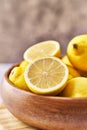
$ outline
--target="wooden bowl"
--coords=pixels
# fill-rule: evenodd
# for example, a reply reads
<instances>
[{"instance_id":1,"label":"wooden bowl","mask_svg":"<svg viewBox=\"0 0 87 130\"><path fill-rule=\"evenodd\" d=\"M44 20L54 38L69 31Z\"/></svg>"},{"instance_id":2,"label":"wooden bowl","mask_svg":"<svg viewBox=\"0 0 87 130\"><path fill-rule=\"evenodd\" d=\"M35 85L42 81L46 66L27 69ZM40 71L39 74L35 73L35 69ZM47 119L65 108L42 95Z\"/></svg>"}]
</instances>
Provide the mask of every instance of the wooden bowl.
<instances>
[{"instance_id":1,"label":"wooden bowl","mask_svg":"<svg viewBox=\"0 0 87 130\"><path fill-rule=\"evenodd\" d=\"M62 97L54 96L43 96L35 94L34 93L25 91L17 88L9 81L8 76L12 68L5 73L5 74L3 82L1 88L1 94L4 102L9 111L15 116L19 119L28 124L32 126L46 130L48 129L51 130L87 130L87 98L73 98L75 99Z\"/></svg>"}]
</instances>

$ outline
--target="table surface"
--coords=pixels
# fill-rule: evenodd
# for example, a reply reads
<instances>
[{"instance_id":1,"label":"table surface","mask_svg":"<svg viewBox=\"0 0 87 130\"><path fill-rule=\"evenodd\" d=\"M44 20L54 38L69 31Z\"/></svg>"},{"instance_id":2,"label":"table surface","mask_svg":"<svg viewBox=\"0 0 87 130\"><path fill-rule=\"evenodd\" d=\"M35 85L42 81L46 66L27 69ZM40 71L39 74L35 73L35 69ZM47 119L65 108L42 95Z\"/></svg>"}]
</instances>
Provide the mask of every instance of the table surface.
<instances>
[{"instance_id":1,"label":"table surface","mask_svg":"<svg viewBox=\"0 0 87 130\"><path fill-rule=\"evenodd\" d=\"M10 68L12 65L12 63L0 63L0 86L1 88L1 84L5 71L6 73L6 69L7 71L9 67ZM1 95L0 94L0 104L2 101Z\"/></svg>"},{"instance_id":2,"label":"table surface","mask_svg":"<svg viewBox=\"0 0 87 130\"><path fill-rule=\"evenodd\" d=\"M26 124L21 121L12 115L6 108L3 104L4 103L0 103L0 130L41 130L39 129L38 129L29 125Z\"/></svg>"}]
</instances>

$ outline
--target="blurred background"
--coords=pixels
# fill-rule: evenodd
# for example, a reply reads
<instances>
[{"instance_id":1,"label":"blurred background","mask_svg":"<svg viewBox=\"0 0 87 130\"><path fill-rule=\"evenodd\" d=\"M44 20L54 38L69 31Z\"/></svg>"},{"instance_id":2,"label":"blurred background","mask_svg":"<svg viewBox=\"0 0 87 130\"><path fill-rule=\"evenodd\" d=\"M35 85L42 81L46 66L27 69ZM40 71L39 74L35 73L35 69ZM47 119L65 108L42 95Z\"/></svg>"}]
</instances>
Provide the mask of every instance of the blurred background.
<instances>
[{"instance_id":1,"label":"blurred background","mask_svg":"<svg viewBox=\"0 0 87 130\"><path fill-rule=\"evenodd\" d=\"M63 56L66 52L66 46L71 39L75 36L80 34L87 33L87 0L0 0L0 61L1 63L18 62L22 60L24 51L30 46L39 42L46 40L55 40L60 42Z\"/></svg>"}]
</instances>

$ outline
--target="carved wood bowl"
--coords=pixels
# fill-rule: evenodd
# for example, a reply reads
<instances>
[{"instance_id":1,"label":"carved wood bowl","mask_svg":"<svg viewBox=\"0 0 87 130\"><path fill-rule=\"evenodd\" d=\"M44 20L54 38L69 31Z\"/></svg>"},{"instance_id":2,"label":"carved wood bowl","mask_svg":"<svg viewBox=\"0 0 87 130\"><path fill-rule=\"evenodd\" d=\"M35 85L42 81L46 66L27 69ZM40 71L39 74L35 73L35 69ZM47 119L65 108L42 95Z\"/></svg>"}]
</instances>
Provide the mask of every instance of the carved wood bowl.
<instances>
[{"instance_id":1,"label":"carved wood bowl","mask_svg":"<svg viewBox=\"0 0 87 130\"><path fill-rule=\"evenodd\" d=\"M1 94L4 102L9 111L15 116L19 119L28 124L32 126L46 130L48 129L51 130L87 130L87 98L68 98L56 96L44 96L35 94L31 92L28 92L24 90L22 90L16 87L9 81L8 76L12 68L10 68L5 74L2 84L1 89Z\"/></svg>"}]
</instances>

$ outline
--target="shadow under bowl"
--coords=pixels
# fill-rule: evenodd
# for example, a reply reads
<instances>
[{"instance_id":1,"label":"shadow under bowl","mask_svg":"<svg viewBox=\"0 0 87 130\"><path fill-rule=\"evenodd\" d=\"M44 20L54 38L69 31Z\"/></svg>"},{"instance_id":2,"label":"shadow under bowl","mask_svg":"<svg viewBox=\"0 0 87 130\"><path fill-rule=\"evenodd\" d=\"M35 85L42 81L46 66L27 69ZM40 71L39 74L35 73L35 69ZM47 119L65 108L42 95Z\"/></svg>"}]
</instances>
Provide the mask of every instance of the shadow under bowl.
<instances>
[{"instance_id":1,"label":"shadow under bowl","mask_svg":"<svg viewBox=\"0 0 87 130\"><path fill-rule=\"evenodd\" d=\"M10 82L8 77L10 72L13 67L12 67L5 73L4 78L2 84L0 88L3 101L9 111L16 117L22 121L32 126L46 130L87 130L87 98L70 98L55 96L45 96L34 94L34 93L19 89Z\"/></svg>"}]
</instances>

